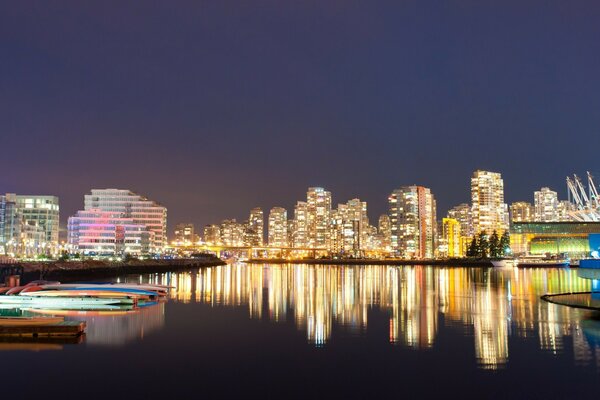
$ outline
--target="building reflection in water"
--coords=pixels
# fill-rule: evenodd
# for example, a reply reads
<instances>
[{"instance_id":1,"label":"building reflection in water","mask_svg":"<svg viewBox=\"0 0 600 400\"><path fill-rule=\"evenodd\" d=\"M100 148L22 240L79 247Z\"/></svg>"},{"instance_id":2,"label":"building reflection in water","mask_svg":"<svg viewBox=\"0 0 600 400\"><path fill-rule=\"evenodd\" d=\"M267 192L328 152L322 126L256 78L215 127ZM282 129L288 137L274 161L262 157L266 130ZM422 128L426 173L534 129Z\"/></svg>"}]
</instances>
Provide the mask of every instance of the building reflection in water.
<instances>
[{"instance_id":1,"label":"building reflection in water","mask_svg":"<svg viewBox=\"0 0 600 400\"><path fill-rule=\"evenodd\" d=\"M260 319L267 318L275 322L293 320L298 328L305 331L308 342L318 346L324 345L331 337L333 324L359 332L367 328L369 310L376 307L390 315L389 340L392 344L418 349L426 349L434 346L440 323L447 327L460 329L464 334L473 337L475 357L479 366L486 369L498 369L509 361L509 337L539 341L539 348L559 355L567 341L571 341L576 362L583 363L598 362L599 351L586 340L581 328L582 311L545 302L538 299L541 294L590 290L590 281L578 278L575 271L567 269L523 269L449 268L422 266L333 266L307 265L260 265L232 264L184 273L157 274L138 278L143 282L174 285L170 299L181 302L196 302L217 306L247 306L251 318Z\"/></svg>"},{"instance_id":2,"label":"building reflection in water","mask_svg":"<svg viewBox=\"0 0 600 400\"><path fill-rule=\"evenodd\" d=\"M155 331L162 329L165 323L165 303L161 302L157 304L141 308L131 311L101 311L97 312L81 311L68 311L63 314L66 320L85 321L87 325L85 339L86 344L93 345L122 346L129 342L142 339L147 335ZM57 316L57 310L51 313Z\"/></svg>"}]
</instances>

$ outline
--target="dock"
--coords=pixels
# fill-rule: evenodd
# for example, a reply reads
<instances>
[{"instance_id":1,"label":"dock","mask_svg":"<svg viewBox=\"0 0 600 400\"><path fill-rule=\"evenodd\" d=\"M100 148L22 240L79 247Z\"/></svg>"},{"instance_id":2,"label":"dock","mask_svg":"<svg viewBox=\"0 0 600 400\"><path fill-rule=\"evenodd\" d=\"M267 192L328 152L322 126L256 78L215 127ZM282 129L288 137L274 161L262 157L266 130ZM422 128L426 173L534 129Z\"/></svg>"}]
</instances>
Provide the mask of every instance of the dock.
<instances>
[{"instance_id":1,"label":"dock","mask_svg":"<svg viewBox=\"0 0 600 400\"><path fill-rule=\"evenodd\" d=\"M16 337L45 338L75 338L85 334L86 324L87 323L79 321L64 321L55 324L36 326L0 326L0 337Z\"/></svg>"}]
</instances>

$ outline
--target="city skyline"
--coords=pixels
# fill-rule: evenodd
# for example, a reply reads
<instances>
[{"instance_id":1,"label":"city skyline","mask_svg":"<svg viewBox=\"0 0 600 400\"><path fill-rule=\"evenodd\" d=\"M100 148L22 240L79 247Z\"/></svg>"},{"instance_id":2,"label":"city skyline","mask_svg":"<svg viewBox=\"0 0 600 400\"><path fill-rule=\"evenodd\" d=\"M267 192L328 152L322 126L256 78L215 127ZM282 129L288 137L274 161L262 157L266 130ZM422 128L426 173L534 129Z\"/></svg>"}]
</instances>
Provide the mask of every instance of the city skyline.
<instances>
[{"instance_id":1,"label":"city skyline","mask_svg":"<svg viewBox=\"0 0 600 400\"><path fill-rule=\"evenodd\" d=\"M252 7L235 1L224 4L146 5L142 14L132 3L65 6L10 4L0 13L1 41L5 61L0 67L0 115L4 153L0 161L0 192L58 195L65 215L71 215L79 208L79 195L95 187L125 187L158 200L171 210L172 224L192 219L197 226L245 215L247 207L285 206L288 211L306 187L322 186L336 194L336 201L361 197L378 216L387 208L386 193L402 185L423 185L437 194L440 212L468 200L468 176L475 169L499 171L506 181L506 202L529 200L531 188L547 186L566 198L564 177L576 172L600 173L595 162L600 140L597 104L600 34L598 5L571 4L566 10L560 2L483 4L448 4L441 9L431 2L377 2L368 6L335 2L280 4L275 7Z\"/></svg>"}]
</instances>

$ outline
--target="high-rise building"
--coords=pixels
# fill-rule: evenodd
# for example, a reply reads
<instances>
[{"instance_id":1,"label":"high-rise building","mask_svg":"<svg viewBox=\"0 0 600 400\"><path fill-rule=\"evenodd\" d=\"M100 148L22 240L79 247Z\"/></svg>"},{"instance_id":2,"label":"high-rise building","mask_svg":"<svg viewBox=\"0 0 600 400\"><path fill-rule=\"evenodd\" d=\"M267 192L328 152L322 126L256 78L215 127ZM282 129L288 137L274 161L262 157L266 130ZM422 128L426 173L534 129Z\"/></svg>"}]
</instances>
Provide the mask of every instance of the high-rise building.
<instances>
[{"instance_id":1,"label":"high-rise building","mask_svg":"<svg viewBox=\"0 0 600 400\"><path fill-rule=\"evenodd\" d=\"M272 247L288 247L288 222L286 209L281 207L274 207L269 211L268 230L268 244Z\"/></svg>"},{"instance_id":2,"label":"high-rise building","mask_svg":"<svg viewBox=\"0 0 600 400\"><path fill-rule=\"evenodd\" d=\"M330 240L334 242L329 244L331 251L347 255L360 256L362 251L366 249L370 233L367 212L367 203L357 199L353 199L344 204L339 204L337 210L331 213L332 231L330 235Z\"/></svg>"},{"instance_id":3,"label":"high-rise building","mask_svg":"<svg viewBox=\"0 0 600 400\"><path fill-rule=\"evenodd\" d=\"M535 221L538 222L556 222L559 220L558 203L559 205L557 192L551 190L547 187L544 187L534 193Z\"/></svg>"},{"instance_id":4,"label":"high-rise building","mask_svg":"<svg viewBox=\"0 0 600 400\"><path fill-rule=\"evenodd\" d=\"M9 252L18 256L24 255L29 256L41 254L54 254L58 253L59 237L59 201L57 196L28 195L18 195L9 193L0 197L0 248L4 248L4 252Z\"/></svg>"},{"instance_id":5,"label":"high-rise building","mask_svg":"<svg viewBox=\"0 0 600 400\"><path fill-rule=\"evenodd\" d=\"M203 232L204 238L204 242L208 245L220 245L221 243L221 234L220 227L217 225L206 225L204 228Z\"/></svg>"},{"instance_id":6,"label":"high-rise building","mask_svg":"<svg viewBox=\"0 0 600 400\"><path fill-rule=\"evenodd\" d=\"M296 205L294 211L294 215L292 235L293 239L292 240L293 247L300 248L304 248L309 247L308 228L308 206L306 202L299 201Z\"/></svg>"},{"instance_id":7,"label":"high-rise building","mask_svg":"<svg viewBox=\"0 0 600 400\"><path fill-rule=\"evenodd\" d=\"M90 209L79 211L68 219L68 243L73 251L84 255L106 257L123 256L127 254L140 256L151 252L154 233L141 223L135 222L134 218L117 211L103 211L99 209Z\"/></svg>"},{"instance_id":8,"label":"high-rise building","mask_svg":"<svg viewBox=\"0 0 600 400\"><path fill-rule=\"evenodd\" d=\"M307 224L308 246L317 249L329 249L330 223L330 217L332 200L331 193L320 187L310 187L307 193Z\"/></svg>"},{"instance_id":9,"label":"high-rise building","mask_svg":"<svg viewBox=\"0 0 600 400\"><path fill-rule=\"evenodd\" d=\"M559 201L558 206L558 221L561 222L566 222L575 220L572 218L571 213L576 211L577 209L576 205L571 202L567 200L562 200L564 201Z\"/></svg>"},{"instance_id":10,"label":"high-rise building","mask_svg":"<svg viewBox=\"0 0 600 400\"><path fill-rule=\"evenodd\" d=\"M112 212L121 213L123 218L131 218L134 224L141 224L146 226L148 230L153 233L151 247L153 252L161 252L167 241L167 209L163 206L145 197L128 190L114 189L92 189L91 194L85 195L84 202L84 210L98 210L106 212Z\"/></svg>"},{"instance_id":11,"label":"high-rise building","mask_svg":"<svg viewBox=\"0 0 600 400\"><path fill-rule=\"evenodd\" d=\"M180 223L176 225L174 232L175 240L176 242L189 245L198 242L199 239L197 234L195 234L195 226L191 223Z\"/></svg>"},{"instance_id":12,"label":"high-rise building","mask_svg":"<svg viewBox=\"0 0 600 400\"><path fill-rule=\"evenodd\" d=\"M392 235L390 218L388 214L383 214L379 217L378 224L378 232L380 240L379 241L379 249L382 250L387 251L391 250L391 235Z\"/></svg>"},{"instance_id":13,"label":"high-rise building","mask_svg":"<svg viewBox=\"0 0 600 400\"><path fill-rule=\"evenodd\" d=\"M474 234L471 206L466 203L462 203L450 209L447 214L447 218L454 219L459 222L460 226L461 237L467 237L471 238Z\"/></svg>"},{"instance_id":14,"label":"high-rise building","mask_svg":"<svg viewBox=\"0 0 600 400\"><path fill-rule=\"evenodd\" d=\"M250 214L246 228L246 237L245 241L247 245L252 246L263 246L264 242L264 218L262 209L258 207L251 209Z\"/></svg>"},{"instance_id":15,"label":"high-rise building","mask_svg":"<svg viewBox=\"0 0 600 400\"><path fill-rule=\"evenodd\" d=\"M222 221L220 227L220 241L222 245L229 246L244 246L244 235L245 229L244 225L237 222L236 219L231 219Z\"/></svg>"},{"instance_id":16,"label":"high-rise building","mask_svg":"<svg viewBox=\"0 0 600 400\"><path fill-rule=\"evenodd\" d=\"M459 257L463 256L463 250L461 244L461 240L460 223L456 219L448 218L443 218L441 226L442 228L442 233L441 238L443 243L443 247L441 246L440 256L453 257Z\"/></svg>"},{"instance_id":17,"label":"high-rise building","mask_svg":"<svg viewBox=\"0 0 600 400\"><path fill-rule=\"evenodd\" d=\"M495 230L500 234L508 229L508 208L504 201L504 187L502 178L500 173L478 170L473 173L471 181L472 216L474 233L477 234L484 231L490 234Z\"/></svg>"},{"instance_id":18,"label":"high-rise building","mask_svg":"<svg viewBox=\"0 0 600 400\"><path fill-rule=\"evenodd\" d=\"M434 197L429 188L414 185L402 187L393 191L389 198L389 204L391 228L392 248L398 255L408 258L433 258L435 254L436 243L436 203Z\"/></svg>"},{"instance_id":19,"label":"high-rise building","mask_svg":"<svg viewBox=\"0 0 600 400\"><path fill-rule=\"evenodd\" d=\"M510 207L510 219L511 223L520 222L527 222L534 221L534 208L531 203L527 202L513 202Z\"/></svg>"}]
</instances>

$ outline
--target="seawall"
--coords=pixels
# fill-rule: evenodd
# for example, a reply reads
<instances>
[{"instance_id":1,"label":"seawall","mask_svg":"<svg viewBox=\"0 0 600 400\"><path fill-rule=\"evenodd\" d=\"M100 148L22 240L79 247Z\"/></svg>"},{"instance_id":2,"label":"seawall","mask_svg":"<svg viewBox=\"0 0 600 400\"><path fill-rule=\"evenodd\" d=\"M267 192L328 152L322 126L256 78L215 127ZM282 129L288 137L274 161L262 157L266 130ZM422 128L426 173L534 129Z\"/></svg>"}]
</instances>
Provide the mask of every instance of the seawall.
<instances>
[{"instance_id":1,"label":"seawall","mask_svg":"<svg viewBox=\"0 0 600 400\"><path fill-rule=\"evenodd\" d=\"M132 260L120 262L97 260L73 261L27 262L21 262L8 265L0 265L0 273L5 276L9 274L16 274L21 275L21 283L39 279L50 280L69 281L91 279L103 279L130 274L159 273L193 269L221 265L226 265L223 260L216 258L159 260Z\"/></svg>"}]
</instances>

